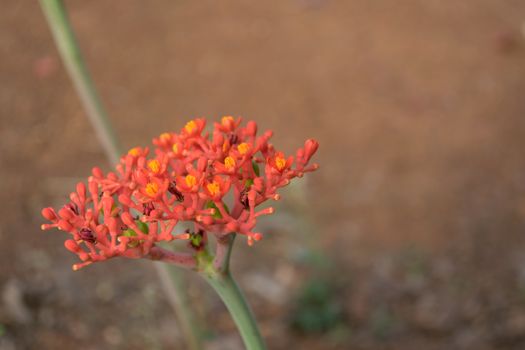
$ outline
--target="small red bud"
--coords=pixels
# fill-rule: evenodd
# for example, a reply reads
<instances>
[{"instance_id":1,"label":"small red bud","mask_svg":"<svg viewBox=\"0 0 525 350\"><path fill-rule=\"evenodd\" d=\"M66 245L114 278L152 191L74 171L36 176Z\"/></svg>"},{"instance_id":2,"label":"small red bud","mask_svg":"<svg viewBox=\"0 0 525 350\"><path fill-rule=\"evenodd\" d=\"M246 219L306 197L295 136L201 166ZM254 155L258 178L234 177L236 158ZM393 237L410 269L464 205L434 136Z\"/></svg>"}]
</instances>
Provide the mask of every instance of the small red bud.
<instances>
[{"instance_id":1,"label":"small red bud","mask_svg":"<svg viewBox=\"0 0 525 350\"><path fill-rule=\"evenodd\" d=\"M58 213L61 218L66 220L71 219L74 217L74 213L68 208L64 206L64 207L60 209Z\"/></svg>"},{"instance_id":2,"label":"small red bud","mask_svg":"<svg viewBox=\"0 0 525 350\"><path fill-rule=\"evenodd\" d=\"M98 184L94 181L90 181L88 184L88 189L92 196L98 196Z\"/></svg>"},{"instance_id":3,"label":"small red bud","mask_svg":"<svg viewBox=\"0 0 525 350\"><path fill-rule=\"evenodd\" d=\"M69 239L64 242L64 244L65 248L74 253L76 253L81 249L76 241Z\"/></svg>"},{"instance_id":4,"label":"small red bud","mask_svg":"<svg viewBox=\"0 0 525 350\"><path fill-rule=\"evenodd\" d=\"M57 219L57 217L53 209L49 207L47 208L42 209L41 213L44 218L50 221L53 221Z\"/></svg>"},{"instance_id":5,"label":"small red bud","mask_svg":"<svg viewBox=\"0 0 525 350\"><path fill-rule=\"evenodd\" d=\"M316 140L312 139L309 139L305 141L305 147L304 145L305 155L306 161L310 161L309 160L314 154L317 150L319 146L319 144Z\"/></svg>"},{"instance_id":6,"label":"small red bud","mask_svg":"<svg viewBox=\"0 0 525 350\"><path fill-rule=\"evenodd\" d=\"M86 187L84 183L80 182L79 182L76 187L77 192L82 201L86 196Z\"/></svg>"},{"instance_id":7,"label":"small red bud","mask_svg":"<svg viewBox=\"0 0 525 350\"><path fill-rule=\"evenodd\" d=\"M249 136L255 136L257 132L257 124L253 121L249 121L246 126L246 131Z\"/></svg>"},{"instance_id":8,"label":"small red bud","mask_svg":"<svg viewBox=\"0 0 525 350\"><path fill-rule=\"evenodd\" d=\"M73 226L68 222L64 220L60 220L58 224L58 227L62 230L67 231L69 232L73 230Z\"/></svg>"},{"instance_id":9,"label":"small red bud","mask_svg":"<svg viewBox=\"0 0 525 350\"><path fill-rule=\"evenodd\" d=\"M102 171L99 167L95 167L92 169L92 173L95 178L99 178L100 179L104 177L104 175Z\"/></svg>"},{"instance_id":10,"label":"small red bud","mask_svg":"<svg viewBox=\"0 0 525 350\"><path fill-rule=\"evenodd\" d=\"M126 224L128 226L135 226L135 224L133 218L129 212L125 212L121 214L121 218L125 225Z\"/></svg>"}]
</instances>

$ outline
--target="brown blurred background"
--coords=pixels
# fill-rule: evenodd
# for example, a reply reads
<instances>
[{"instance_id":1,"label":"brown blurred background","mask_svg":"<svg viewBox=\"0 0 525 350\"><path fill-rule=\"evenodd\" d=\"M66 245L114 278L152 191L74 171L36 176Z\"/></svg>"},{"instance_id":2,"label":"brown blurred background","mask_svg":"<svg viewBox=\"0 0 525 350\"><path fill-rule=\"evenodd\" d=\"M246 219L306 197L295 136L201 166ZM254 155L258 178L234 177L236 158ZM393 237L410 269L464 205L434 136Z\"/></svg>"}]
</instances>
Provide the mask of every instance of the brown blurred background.
<instances>
[{"instance_id":1,"label":"brown blurred background","mask_svg":"<svg viewBox=\"0 0 525 350\"><path fill-rule=\"evenodd\" d=\"M90 69L125 147L144 145L163 131L178 131L188 119L204 116L212 120L229 113L258 121L261 129L274 129L274 143L291 152L312 136L322 144L316 159L322 168L285 191L276 217L261 220L260 228L267 237L250 249L239 240L233 267L254 309L270 349L525 349L525 2L518 0L441 1L437 0L374 1L365 0L197 1L127 1L67 1L69 12ZM40 207L62 203L77 181L87 176L94 165L110 168L62 65L37 1L3 1L0 21L0 349L185 349L180 332L149 261L114 260L73 273L69 267L76 259L63 248L64 235L57 231L40 232ZM220 302L199 279L188 276L187 287L208 330L208 349L243 349L234 326Z\"/></svg>"}]
</instances>

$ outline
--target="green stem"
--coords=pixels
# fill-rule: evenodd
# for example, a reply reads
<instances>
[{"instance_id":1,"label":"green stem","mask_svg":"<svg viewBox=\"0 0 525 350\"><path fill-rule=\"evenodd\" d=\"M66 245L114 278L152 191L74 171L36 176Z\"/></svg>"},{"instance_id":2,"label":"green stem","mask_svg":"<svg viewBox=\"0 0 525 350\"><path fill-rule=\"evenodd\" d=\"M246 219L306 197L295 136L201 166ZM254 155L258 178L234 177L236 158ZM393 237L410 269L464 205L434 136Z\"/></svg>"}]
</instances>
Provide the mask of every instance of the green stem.
<instances>
[{"instance_id":1,"label":"green stem","mask_svg":"<svg viewBox=\"0 0 525 350\"><path fill-rule=\"evenodd\" d=\"M41 5L61 57L90 120L111 164L117 164L120 159L121 151L117 137L85 64L79 47L62 1L58 0L40 0ZM168 266L156 264L156 268L169 301L176 313L184 333L190 349L195 350L203 349L200 339L200 328L196 324L192 311L188 306L188 299L178 271L168 270Z\"/></svg>"},{"instance_id":2,"label":"green stem","mask_svg":"<svg viewBox=\"0 0 525 350\"><path fill-rule=\"evenodd\" d=\"M190 305L192 305L187 295L184 280L179 267L166 265L164 262L156 262L154 264L166 293L173 309L175 309L178 316L179 323L188 344L189 348L195 350L204 348L201 341L201 328Z\"/></svg>"},{"instance_id":3,"label":"green stem","mask_svg":"<svg viewBox=\"0 0 525 350\"><path fill-rule=\"evenodd\" d=\"M237 284L230 273L206 274L202 274L206 280L210 284L220 297L226 306L233 318L242 337L247 350L265 350L266 348L250 308Z\"/></svg>"},{"instance_id":4,"label":"green stem","mask_svg":"<svg viewBox=\"0 0 525 350\"><path fill-rule=\"evenodd\" d=\"M235 233L231 233L217 240L215 256L211 256L206 250L197 255L197 269L206 281L210 284L220 297L226 306L232 317L242 337L247 350L262 350L266 349L265 345L252 312L246 301L244 296L231 274L230 269L230 260L236 235Z\"/></svg>"},{"instance_id":5,"label":"green stem","mask_svg":"<svg viewBox=\"0 0 525 350\"><path fill-rule=\"evenodd\" d=\"M83 59L72 28L68 19L62 0L40 0L41 6L45 14L63 62L80 98L90 120L112 164L118 164L121 152L116 135L87 69Z\"/></svg>"}]
</instances>

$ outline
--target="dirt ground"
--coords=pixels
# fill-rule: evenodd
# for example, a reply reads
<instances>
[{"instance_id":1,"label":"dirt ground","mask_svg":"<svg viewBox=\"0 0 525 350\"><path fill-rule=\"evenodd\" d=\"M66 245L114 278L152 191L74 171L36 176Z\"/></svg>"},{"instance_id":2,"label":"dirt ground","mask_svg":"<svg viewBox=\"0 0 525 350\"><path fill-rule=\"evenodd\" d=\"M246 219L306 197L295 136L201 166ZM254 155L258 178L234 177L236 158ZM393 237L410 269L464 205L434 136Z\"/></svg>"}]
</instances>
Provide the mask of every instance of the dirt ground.
<instances>
[{"instance_id":1,"label":"dirt ground","mask_svg":"<svg viewBox=\"0 0 525 350\"><path fill-rule=\"evenodd\" d=\"M291 152L310 136L322 144L317 159L322 168L286 192L278 214L261 222L266 238L251 248L240 242L234 256L234 269L258 318L270 349L525 349L525 2L521 0L479 1L407 0L402 1L336 0L237 1L66 1L86 59L125 149L146 143L165 130L179 130L187 120L201 115L214 120L225 114L241 115L275 131L274 143ZM76 259L63 248L63 233L40 231L40 207L61 204L78 180L86 177L95 164L110 169L58 56L37 1L22 0L3 1L0 22L0 349L185 349L180 331L149 262L115 260L72 273L70 266ZM198 279L187 275L188 290L208 330L208 349L243 349L234 326L220 301ZM318 321L326 310L335 310L318 329L297 325L297 318L309 309Z\"/></svg>"}]
</instances>

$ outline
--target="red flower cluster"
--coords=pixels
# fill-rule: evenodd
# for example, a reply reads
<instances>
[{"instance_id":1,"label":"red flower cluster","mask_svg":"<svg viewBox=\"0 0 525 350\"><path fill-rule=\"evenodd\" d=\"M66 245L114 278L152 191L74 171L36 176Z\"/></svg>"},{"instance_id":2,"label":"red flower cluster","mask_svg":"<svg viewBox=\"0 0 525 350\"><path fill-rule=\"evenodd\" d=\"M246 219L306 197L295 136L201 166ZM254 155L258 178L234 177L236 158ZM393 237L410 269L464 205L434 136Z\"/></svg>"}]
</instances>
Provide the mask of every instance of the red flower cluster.
<instances>
[{"instance_id":1,"label":"red flower cluster","mask_svg":"<svg viewBox=\"0 0 525 350\"><path fill-rule=\"evenodd\" d=\"M191 238L190 245L194 250L200 249L207 241L208 234L214 234L218 240L233 232L246 236L249 244L261 239L262 235L254 231L257 217L273 213L272 207L256 211L256 207L268 199L279 200L277 189L288 184L291 179L318 168L317 164L307 164L319 146L315 140L308 139L295 155L287 157L281 152L276 151L268 141L273 133L269 131L257 137L257 124L251 121L241 128L241 119L227 116L215 125L212 135L204 132L205 119L196 119L188 122L180 133L164 133L154 139L155 155L150 158L148 148L135 147L122 157L114 172L105 174L95 166L86 188L84 183L77 184L76 192L71 193L69 203L57 211L51 208L43 208L42 215L52 223L42 225L42 229L56 228L69 232L73 237L64 243L67 249L78 255L82 262L73 266L75 270L92 263L116 257L160 259L160 250L156 246L157 242ZM194 222L195 232L173 233L175 226L182 221ZM183 255L171 258L184 260Z\"/></svg>"}]
</instances>

